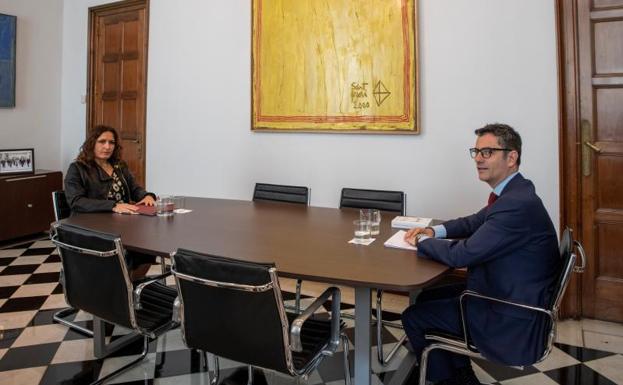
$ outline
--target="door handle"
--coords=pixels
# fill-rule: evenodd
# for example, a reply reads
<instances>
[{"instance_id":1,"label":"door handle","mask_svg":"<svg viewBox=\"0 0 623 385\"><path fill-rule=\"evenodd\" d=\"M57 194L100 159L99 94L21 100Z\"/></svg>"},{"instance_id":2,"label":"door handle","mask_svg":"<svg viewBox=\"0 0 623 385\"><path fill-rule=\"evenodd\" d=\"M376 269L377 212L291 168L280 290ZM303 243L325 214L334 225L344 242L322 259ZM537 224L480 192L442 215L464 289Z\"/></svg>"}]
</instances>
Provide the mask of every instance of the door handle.
<instances>
[{"instance_id":1,"label":"door handle","mask_svg":"<svg viewBox=\"0 0 623 385\"><path fill-rule=\"evenodd\" d=\"M139 155L139 159L142 160L143 158L143 147L141 135L140 137L139 135L135 142L137 145L137 151Z\"/></svg>"},{"instance_id":2,"label":"door handle","mask_svg":"<svg viewBox=\"0 0 623 385\"><path fill-rule=\"evenodd\" d=\"M594 144L588 141L584 141L584 145L588 146L590 148L597 153L601 153L602 151L602 149Z\"/></svg>"},{"instance_id":3,"label":"door handle","mask_svg":"<svg viewBox=\"0 0 623 385\"><path fill-rule=\"evenodd\" d=\"M581 143L583 144L581 150L582 172L583 176L587 177L591 175L592 171L592 161L593 151L597 153L601 152L600 148L591 143L592 139L592 131L591 124L588 120L584 119L581 122Z\"/></svg>"}]
</instances>

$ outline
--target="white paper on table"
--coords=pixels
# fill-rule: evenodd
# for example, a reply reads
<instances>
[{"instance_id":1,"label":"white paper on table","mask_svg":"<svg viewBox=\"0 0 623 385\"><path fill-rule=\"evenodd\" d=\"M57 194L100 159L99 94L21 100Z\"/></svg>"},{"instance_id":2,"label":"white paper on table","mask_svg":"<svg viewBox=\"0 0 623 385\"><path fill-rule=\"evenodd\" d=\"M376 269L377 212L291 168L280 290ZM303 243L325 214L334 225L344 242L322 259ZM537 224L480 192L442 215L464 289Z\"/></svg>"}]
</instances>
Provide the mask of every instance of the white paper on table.
<instances>
[{"instance_id":1,"label":"white paper on table","mask_svg":"<svg viewBox=\"0 0 623 385\"><path fill-rule=\"evenodd\" d=\"M177 214L183 214L188 213L193 211L189 209L185 209L181 208L180 209L176 209L173 211Z\"/></svg>"},{"instance_id":2,"label":"white paper on table","mask_svg":"<svg viewBox=\"0 0 623 385\"><path fill-rule=\"evenodd\" d=\"M347 242L349 243L361 245L365 245L365 246L369 245L376 240L374 239L376 238L370 238L365 240L361 240L356 238L354 238Z\"/></svg>"},{"instance_id":3,"label":"white paper on table","mask_svg":"<svg viewBox=\"0 0 623 385\"><path fill-rule=\"evenodd\" d=\"M405 241L404 237L406 233L403 229L397 232L384 243L385 248L386 247L402 249L411 250L417 250L417 247L413 246Z\"/></svg>"},{"instance_id":4,"label":"white paper on table","mask_svg":"<svg viewBox=\"0 0 623 385\"><path fill-rule=\"evenodd\" d=\"M425 227L429 226L432 221L432 218L415 217L407 216L396 216L391 222L391 227L396 228L409 229L419 227Z\"/></svg>"}]
</instances>

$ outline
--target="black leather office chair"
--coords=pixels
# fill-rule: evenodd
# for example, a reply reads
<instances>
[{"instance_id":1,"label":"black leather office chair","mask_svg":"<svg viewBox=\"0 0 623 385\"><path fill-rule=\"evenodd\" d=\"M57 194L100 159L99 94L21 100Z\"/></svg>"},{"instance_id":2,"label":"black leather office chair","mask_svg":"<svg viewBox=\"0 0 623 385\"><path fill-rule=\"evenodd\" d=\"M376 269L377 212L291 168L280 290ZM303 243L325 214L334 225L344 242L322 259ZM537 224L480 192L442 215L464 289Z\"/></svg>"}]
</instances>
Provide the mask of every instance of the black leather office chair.
<instances>
[{"instance_id":1,"label":"black leather office chair","mask_svg":"<svg viewBox=\"0 0 623 385\"><path fill-rule=\"evenodd\" d=\"M430 352L436 349L440 349L477 358L486 359L479 351L477 346L472 343L469 337L469 331L464 316L468 298L473 297L489 301L507 304L539 313L549 318L549 330L547 338L544 342L543 352L541 356L535 363L543 361L550 354L556 335L556 324L558 320L558 313L563 296L573 272L580 273L585 272L586 260L582 245L577 241L573 240L571 229L566 228L563 233L560 244L560 253L563 264L559 275L554 284L554 294L548 306L544 308L512 302L508 300L486 296L473 291L467 290L460 295L460 303L464 336L454 336L443 333L430 333L424 337L432 342L424 350L421 358L419 384L426 385L426 379L427 363ZM574 249L578 251L580 258L580 265L576 267L576 256Z\"/></svg>"},{"instance_id":2,"label":"black leather office chair","mask_svg":"<svg viewBox=\"0 0 623 385\"><path fill-rule=\"evenodd\" d=\"M58 221L65 218L69 217L71 213L71 209L66 199L65 194L63 190L58 190L53 192L52 191L52 196L54 212L55 220Z\"/></svg>"},{"instance_id":3,"label":"black leather office chair","mask_svg":"<svg viewBox=\"0 0 623 385\"><path fill-rule=\"evenodd\" d=\"M73 308L82 310L108 322L131 329L143 336L143 351L139 358L92 383L100 384L118 375L143 360L147 353L149 340L158 336L177 325L172 318L173 304L177 294L175 290L164 285L159 281L164 276L150 277L137 283L130 280L125 258L125 251L119 237L111 234L100 233L70 225L55 223L52 228L51 239L58 248L64 273L64 291L66 302Z\"/></svg>"},{"instance_id":4,"label":"black leather office chair","mask_svg":"<svg viewBox=\"0 0 623 385\"><path fill-rule=\"evenodd\" d=\"M309 188L302 186L294 186L260 183L256 183L255 186L253 196L253 201L265 200L302 204L309 205Z\"/></svg>"},{"instance_id":5,"label":"black leather office chair","mask_svg":"<svg viewBox=\"0 0 623 385\"><path fill-rule=\"evenodd\" d=\"M295 186L260 183L256 183L254 188L253 201L271 201L302 204L309 205L310 188L303 186ZM295 302L294 306L287 306L288 309L300 313L300 307L302 283L302 279L297 279L295 291Z\"/></svg>"},{"instance_id":6,"label":"black leather office chair","mask_svg":"<svg viewBox=\"0 0 623 385\"><path fill-rule=\"evenodd\" d=\"M286 313L283 303L275 265L241 261L179 249L174 253L172 270L176 280L179 298L176 302L176 314L179 314L184 341L189 348L201 350L207 363L206 351L215 355L213 385L218 382L219 373L217 356L247 364L251 375L253 366L277 371L296 377L307 376L319 365L323 357L332 355L338 349L341 338L344 348L344 364L346 383L350 385L350 375L348 365L348 341L341 331L343 324L340 318L340 289L333 287L329 288L301 314ZM312 314L331 298L332 308L330 320L316 318Z\"/></svg>"},{"instance_id":7,"label":"black leather office chair","mask_svg":"<svg viewBox=\"0 0 623 385\"><path fill-rule=\"evenodd\" d=\"M406 194L401 191L378 190L347 188L343 188L341 192L340 201L340 208L377 209L383 211L394 212L398 215L405 215L406 209ZM382 302L383 290L377 290L376 310L377 328L377 350L379 363L386 365L396 353L398 349L406 340L406 335L403 335L390 350L386 358L384 356L382 337L382 324L401 329L403 328L401 324L382 320Z\"/></svg>"},{"instance_id":8,"label":"black leather office chair","mask_svg":"<svg viewBox=\"0 0 623 385\"><path fill-rule=\"evenodd\" d=\"M67 307L56 312L53 316L53 321L57 322L77 331L91 337L93 336L93 331L78 324L67 320L66 318L78 312L78 309L71 307ZM52 192L52 197L55 220L56 221L69 217L71 213L71 210L63 190L60 190ZM59 280L64 287L64 270L61 268Z\"/></svg>"},{"instance_id":9,"label":"black leather office chair","mask_svg":"<svg viewBox=\"0 0 623 385\"><path fill-rule=\"evenodd\" d=\"M399 215L405 215L406 203L406 194L401 191L377 190L347 188L343 188L341 192L340 203L340 208L377 209L383 211L395 212Z\"/></svg>"}]
</instances>

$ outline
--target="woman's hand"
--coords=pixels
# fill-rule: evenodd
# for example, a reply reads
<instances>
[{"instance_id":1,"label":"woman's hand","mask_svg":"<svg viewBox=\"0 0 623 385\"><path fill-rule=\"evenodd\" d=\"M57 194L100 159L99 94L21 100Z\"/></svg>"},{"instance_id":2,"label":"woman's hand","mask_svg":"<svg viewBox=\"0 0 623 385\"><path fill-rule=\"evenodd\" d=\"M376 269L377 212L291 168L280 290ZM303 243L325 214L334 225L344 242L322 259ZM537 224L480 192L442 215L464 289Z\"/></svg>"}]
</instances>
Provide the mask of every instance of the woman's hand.
<instances>
[{"instance_id":1,"label":"woman's hand","mask_svg":"<svg viewBox=\"0 0 623 385\"><path fill-rule=\"evenodd\" d=\"M139 214L135 211L138 209L135 205L124 203L118 203L112 208L113 212L123 214Z\"/></svg>"},{"instance_id":2,"label":"woman's hand","mask_svg":"<svg viewBox=\"0 0 623 385\"><path fill-rule=\"evenodd\" d=\"M154 198L150 195L146 195L143 199L138 202L137 201L137 205L143 204L147 206L154 206L155 202Z\"/></svg>"},{"instance_id":3,"label":"woman's hand","mask_svg":"<svg viewBox=\"0 0 623 385\"><path fill-rule=\"evenodd\" d=\"M404 237L405 242L406 242L414 246L416 245L417 241L416 236L419 234L423 234L430 237L434 237L434 231L430 228L426 227L428 228L414 228L408 231L407 232Z\"/></svg>"}]
</instances>

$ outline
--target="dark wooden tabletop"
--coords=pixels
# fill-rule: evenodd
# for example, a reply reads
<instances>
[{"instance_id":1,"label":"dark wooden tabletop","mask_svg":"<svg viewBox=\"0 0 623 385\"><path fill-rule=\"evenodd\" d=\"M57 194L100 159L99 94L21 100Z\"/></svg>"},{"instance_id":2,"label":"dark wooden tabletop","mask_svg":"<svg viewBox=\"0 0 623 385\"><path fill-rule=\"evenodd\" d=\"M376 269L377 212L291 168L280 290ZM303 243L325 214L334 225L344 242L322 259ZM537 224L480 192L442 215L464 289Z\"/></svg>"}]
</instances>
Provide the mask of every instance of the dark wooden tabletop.
<instances>
[{"instance_id":1,"label":"dark wooden tabletop","mask_svg":"<svg viewBox=\"0 0 623 385\"><path fill-rule=\"evenodd\" d=\"M389 213L382 215L380 234L370 246L355 245L347 243L353 236L353 220L358 218L358 210L312 207L292 204L186 197L185 207L194 211L184 214L177 214L171 217L152 217L140 215L123 215L111 213L76 214L62 222L100 231L120 235L126 249L164 256L179 247L210 254L258 262L274 262L281 276L338 284L404 291L416 289L441 277L449 269L436 262L417 257L416 252L383 247L383 243L396 231L389 226L394 215Z\"/></svg>"}]
</instances>

